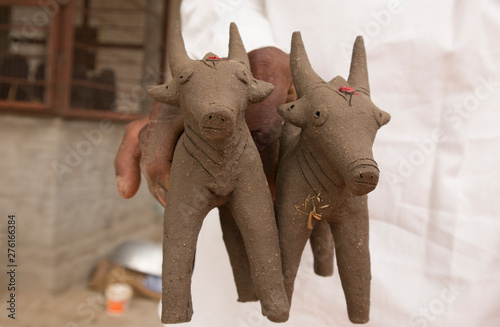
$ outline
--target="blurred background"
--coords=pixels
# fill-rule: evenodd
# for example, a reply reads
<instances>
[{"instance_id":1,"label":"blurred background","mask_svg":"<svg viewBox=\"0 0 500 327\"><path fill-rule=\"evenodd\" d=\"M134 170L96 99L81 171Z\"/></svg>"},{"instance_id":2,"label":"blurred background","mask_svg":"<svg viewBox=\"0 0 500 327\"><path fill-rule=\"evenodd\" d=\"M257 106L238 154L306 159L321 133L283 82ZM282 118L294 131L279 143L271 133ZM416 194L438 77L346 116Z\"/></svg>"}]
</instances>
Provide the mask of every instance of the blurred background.
<instances>
[{"instance_id":1,"label":"blurred background","mask_svg":"<svg viewBox=\"0 0 500 327\"><path fill-rule=\"evenodd\" d=\"M95 326L99 312L105 317L103 303L86 287L98 262L110 255L114 249L128 239L154 240L161 243L162 210L157 206L144 185L133 199L126 201L117 194L113 161L127 123L148 113L152 102L146 91L147 87L163 82L166 69L166 54L165 41L168 24L178 13L179 1L155 0L76 0L12 1L0 0L0 150L0 205L2 217L0 227L1 256L0 299L5 305L9 291L4 287L8 277L3 271L7 260L6 216L15 213L17 226L17 284L18 312L16 320L8 319L2 304L0 326ZM151 314L145 314L142 307L140 317L148 316L159 325L156 309L157 301L145 300ZM114 326L112 319L98 326ZM115 322L123 327L128 319Z\"/></svg>"},{"instance_id":2,"label":"blurred background","mask_svg":"<svg viewBox=\"0 0 500 327\"><path fill-rule=\"evenodd\" d=\"M229 22L235 18L247 50L271 44L288 53L291 33L300 29L313 68L324 80L348 75L353 40L359 34L365 38L373 103L393 116L391 122L378 132L373 151L382 175L376 190L369 195L372 272L371 318L366 327L447 327L500 327L498 304L500 300L500 208L497 204L500 194L500 110L500 48L498 44L500 8L498 0L445 0L301 1L279 0L183 0L183 33L189 55L198 60L209 50L222 57L226 56ZM123 242L140 239L138 247L161 245L163 210L150 195L144 181L137 195L125 201L117 193L113 162L127 123L147 114L151 103L145 89L168 79L166 39L168 27L178 18L181 0L0 0L0 326L111 327L159 326L157 271L144 269L145 263L159 260L136 254L143 272L135 270L121 254L138 249ZM206 219L199 238L193 281L193 321L185 326L257 327L274 325L261 316L259 303L238 303L232 275L215 210ZM311 251L306 247L297 279L290 320L282 326L352 326L347 317L344 297L338 274L324 279L314 275ZM16 320L8 319L7 216L16 215ZM133 287L134 295L127 310L121 315L106 314L105 287L114 282L125 282ZM144 254L157 253L154 246Z\"/></svg>"}]
</instances>

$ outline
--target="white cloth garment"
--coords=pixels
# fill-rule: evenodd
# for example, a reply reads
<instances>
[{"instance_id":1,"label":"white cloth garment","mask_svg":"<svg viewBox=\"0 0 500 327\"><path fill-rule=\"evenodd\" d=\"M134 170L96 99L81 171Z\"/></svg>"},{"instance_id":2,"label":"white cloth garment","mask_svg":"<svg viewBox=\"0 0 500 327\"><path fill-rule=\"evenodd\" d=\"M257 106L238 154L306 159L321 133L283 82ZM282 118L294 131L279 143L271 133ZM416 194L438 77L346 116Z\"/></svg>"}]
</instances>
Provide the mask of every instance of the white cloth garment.
<instances>
[{"instance_id":1,"label":"white cloth garment","mask_svg":"<svg viewBox=\"0 0 500 327\"><path fill-rule=\"evenodd\" d=\"M463 0L421 1L398 0L346 1L311 0L305 1L275 0L263 1L241 0L184 0L182 7L183 33L189 54L194 58L201 58L208 50L224 57L227 53L229 21L237 23L247 50L273 45L289 53L291 35L296 29L301 32L313 68L327 81L339 74L347 79L352 46L356 35L364 35L367 53L372 99L375 104L392 115L392 121L378 132L374 147L374 157L382 171L379 185L369 196L372 268L371 315L368 327L438 326L443 327L500 327L500 3L496 0L467 1ZM276 326L261 316L259 303L238 303L230 266L215 210L206 219L200 235L192 286L194 314L192 322L182 326L232 326L241 327ZM322 278L313 274L311 250L306 246L296 284L290 319L279 326L352 326L348 319L344 297L337 272L332 277Z\"/></svg>"}]
</instances>

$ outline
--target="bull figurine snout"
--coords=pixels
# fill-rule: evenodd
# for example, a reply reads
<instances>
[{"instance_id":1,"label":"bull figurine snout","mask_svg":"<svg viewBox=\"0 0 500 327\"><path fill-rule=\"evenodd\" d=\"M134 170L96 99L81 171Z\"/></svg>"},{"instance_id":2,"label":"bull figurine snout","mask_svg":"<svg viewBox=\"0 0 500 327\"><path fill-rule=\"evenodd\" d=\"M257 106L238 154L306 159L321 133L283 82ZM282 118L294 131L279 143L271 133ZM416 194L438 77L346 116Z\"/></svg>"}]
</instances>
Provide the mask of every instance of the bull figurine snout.
<instances>
[{"instance_id":1,"label":"bull figurine snout","mask_svg":"<svg viewBox=\"0 0 500 327\"><path fill-rule=\"evenodd\" d=\"M373 160L369 159L365 159L363 163L359 163L352 168L350 175L350 180L352 183L350 188L352 194L357 196L364 195L370 192L375 189L378 183L379 177L379 171L377 163Z\"/></svg>"},{"instance_id":2,"label":"bull figurine snout","mask_svg":"<svg viewBox=\"0 0 500 327\"><path fill-rule=\"evenodd\" d=\"M201 131L206 138L212 140L226 139L234 134L235 120L234 113L228 108L224 106L220 105L213 105L203 111L207 111L206 112L200 122Z\"/></svg>"}]
</instances>

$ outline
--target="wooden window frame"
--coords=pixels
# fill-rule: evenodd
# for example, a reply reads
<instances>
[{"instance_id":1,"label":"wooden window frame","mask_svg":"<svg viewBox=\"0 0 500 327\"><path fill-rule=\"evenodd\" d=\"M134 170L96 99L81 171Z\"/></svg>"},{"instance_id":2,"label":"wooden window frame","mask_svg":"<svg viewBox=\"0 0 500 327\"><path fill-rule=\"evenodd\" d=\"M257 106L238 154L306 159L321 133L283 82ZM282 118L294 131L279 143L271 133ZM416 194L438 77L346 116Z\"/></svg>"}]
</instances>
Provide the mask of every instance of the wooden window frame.
<instances>
[{"instance_id":1,"label":"wooden window frame","mask_svg":"<svg viewBox=\"0 0 500 327\"><path fill-rule=\"evenodd\" d=\"M21 113L25 113L29 112L45 114L54 114L56 106L56 90L55 86L56 82L57 52L57 46L59 42L59 28L58 23L61 17L61 10L58 10L51 19L47 40L47 77L45 84L47 91L47 101L44 103L35 103L16 101L0 100L0 108L3 110L13 111ZM25 6L40 7L40 2L37 0L5 0L1 5L8 6Z\"/></svg>"},{"instance_id":2,"label":"wooden window frame","mask_svg":"<svg viewBox=\"0 0 500 327\"><path fill-rule=\"evenodd\" d=\"M75 15L77 7L77 0L56 0L52 1L30 0L3 0L2 6L30 6L42 8L45 3L57 2L60 8L52 15L47 40L47 77L45 81L47 92L47 100L43 103L34 103L19 101L0 100L0 111L6 111L21 114L35 114L59 116L66 118L89 119L101 119L106 118L117 121L129 121L144 117L148 113L126 113L83 108L70 108L71 81L72 77ZM170 4L170 0L165 0L165 26L163 30L163 39L166 43ZM166 64L165 55L161 63L161 69L165 71Z\"/></svg>"}]
</instances>

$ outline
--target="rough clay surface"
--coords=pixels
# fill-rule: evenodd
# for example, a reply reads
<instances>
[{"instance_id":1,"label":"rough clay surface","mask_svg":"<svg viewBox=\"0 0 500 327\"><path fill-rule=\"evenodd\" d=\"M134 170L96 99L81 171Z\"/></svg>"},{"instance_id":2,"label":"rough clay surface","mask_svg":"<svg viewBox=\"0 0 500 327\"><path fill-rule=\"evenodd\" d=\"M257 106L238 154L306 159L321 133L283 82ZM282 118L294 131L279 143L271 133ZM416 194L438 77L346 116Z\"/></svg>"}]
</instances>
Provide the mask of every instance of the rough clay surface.
<instances>
[{"instance_id":1,"label":"rough clay surface","mask_svg":"<svg viewBox=\"0 0 500 327\"><path fill-rule=\"evenodd\" d=\"M334 252L327 249L334 241L338 268L346 299L349 318L354 323L366 323L369 319L370 295L370 266L367 194L376 187L379 175L377 163L373 160L372 147L377 130L389 121L390 116L376 107L370 98L365 50L362 37L358 37L354 46L350 74L348 81L339 76L326 83L312 70L299 31L293 34L290 62L293 80L299 97L297 101L279 106L277 111L286 120L281 137L280 162L278 168L275 210L277 217L282 254L285 288L290 302L301 256L307 240L312 235L312 243L315 256L315 271L320 274L328 274L334 271L331 262Z\"/></svg>"},{"instance_id":2,"label":"rough clay surface","mask_svg":"<svg viewBox=\"0 0 500 327\"><path fill-rule=\"evenodd\" d=\"M170 37L169 48L170 65L174 79L168 84L158 86L149 90L150 95L158 101L180 107L184 121L184 132L176 145L171 168L169 191L167 195L164 219L162 323L178 323L190 321L193 312L190 289L197 237L205 216L214 207L221 208L221 220L226 244L239 244L235 251L245 251L249 259L245 270L240 273L250 279L255 289L255 295L261 302L263 314L273 321L284 321L288 319L289 305L284 288L279 244L272 199L259 155L245 121L245 110L248 104L262 101L273 91L273 85L254 79L250 71L247 55L235 24L231 26L228 61L222 60L210 52L201 61L193 61L187 56L179 29L175 29ZM239 254L229 252L232 262ZM236 229L242 234L231 233ZM233 239L239 236L244 240ZM251 297L243 300L255 300Z\"/></svg>"}]
</instances>

